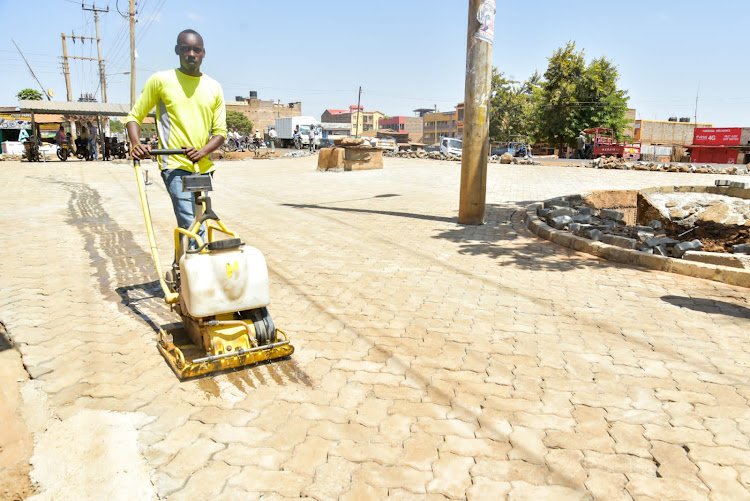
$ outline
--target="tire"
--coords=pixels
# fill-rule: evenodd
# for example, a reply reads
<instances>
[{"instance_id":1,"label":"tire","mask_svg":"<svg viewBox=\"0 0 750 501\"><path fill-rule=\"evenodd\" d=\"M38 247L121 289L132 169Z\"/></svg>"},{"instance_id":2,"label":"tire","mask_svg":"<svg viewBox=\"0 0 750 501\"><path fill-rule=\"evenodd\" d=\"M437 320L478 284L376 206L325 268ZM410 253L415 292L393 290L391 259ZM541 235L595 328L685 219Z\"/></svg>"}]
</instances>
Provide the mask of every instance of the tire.
<instances>
[{"instance_id":1,"label":"tire","mask_svg":"<svg viewBox=\"0 0 750 501\"><path fill-rule=\"evenodd\" d=\"M60 160L62 161L66 161L67 159L67 149L63 149L59 148L57 151L57 155Z\"/></svg>"},{"instance_id":2,"label":"tire","mask_svg":"<svg viewBox=\"0 0 750 501\"><path fill-rule=\"evenodd\" d=\"M225 143L226 145L226 151L233 152L237 150L238 146L236 140L232 139L230 139Z\"/></svg>"}]
</instances>

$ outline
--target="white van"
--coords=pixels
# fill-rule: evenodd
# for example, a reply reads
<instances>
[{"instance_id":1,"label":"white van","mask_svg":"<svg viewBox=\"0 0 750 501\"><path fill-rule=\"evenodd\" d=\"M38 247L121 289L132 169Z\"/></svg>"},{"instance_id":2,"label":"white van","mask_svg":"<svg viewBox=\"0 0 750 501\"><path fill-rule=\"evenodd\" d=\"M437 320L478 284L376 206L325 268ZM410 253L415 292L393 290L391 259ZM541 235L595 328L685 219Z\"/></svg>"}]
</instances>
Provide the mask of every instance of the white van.
<instances>
[{"instance_id":1,"label":"white van","mask_svg":"<svg viewBox=\"0 0 750 501\"><path fill-rule=\"evenodd\" d=\"M442 138L440 145L440 152L446 155L462 156L462 140L453 138Z\"/></svg>"}]
</instances>

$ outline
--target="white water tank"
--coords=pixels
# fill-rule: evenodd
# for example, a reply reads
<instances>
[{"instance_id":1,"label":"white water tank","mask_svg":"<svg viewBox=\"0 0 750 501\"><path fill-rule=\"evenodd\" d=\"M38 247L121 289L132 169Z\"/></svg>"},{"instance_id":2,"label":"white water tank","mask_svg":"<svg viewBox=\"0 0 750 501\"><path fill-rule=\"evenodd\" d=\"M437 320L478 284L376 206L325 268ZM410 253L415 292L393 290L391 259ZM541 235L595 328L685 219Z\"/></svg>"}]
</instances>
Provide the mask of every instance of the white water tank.
<instances>
[{"instance_id":1,"label":"white water tank","mask_svg":"<svg viewBox=\"0 0 750 501\"><path fill-rule=\"evenodd\" d=\"M266 306L270 303L267 266L263 254L256 248L249 246L243 246L238 248L222 251L214 251L210 253L184 254L180 260L181 280L181 295L190 315L194 317L203 317L252 309Z\"/></svg>"}]
</instances>

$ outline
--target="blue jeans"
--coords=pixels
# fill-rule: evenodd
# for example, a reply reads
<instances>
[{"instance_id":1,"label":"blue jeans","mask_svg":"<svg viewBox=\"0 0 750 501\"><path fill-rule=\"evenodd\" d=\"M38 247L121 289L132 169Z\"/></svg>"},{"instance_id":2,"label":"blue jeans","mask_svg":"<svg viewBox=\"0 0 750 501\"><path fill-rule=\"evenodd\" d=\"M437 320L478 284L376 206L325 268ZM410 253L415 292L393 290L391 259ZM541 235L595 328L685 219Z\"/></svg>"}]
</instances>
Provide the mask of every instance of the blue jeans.
<instances>
[{"instance_id":1,"label":"blue jeans","mask_svg":"<svg viewBox=\"0 0 750 501\"><path fill-rule=\"evenodd\" d=\"M96 141L94 139L90 139L88 143L88 148L90 153L94 160L98 160L98 154Z\"/></svg>"},{"instance_id":2,"label":"blue jeans","mask_svg":"<svg viewBox=\"0 0 750 501\"><path fill-rule=\"evenodd\" d=\"M180 169L165 169L160 172L166 188L170 196L179 228L189 229L192 224L195 217L195 194L191 192L182 192L183 183L182 178L196 173ZM202 224L197 234L205 241L205 227ZM188 248L197 248L195 240L191 240Z\"/></svg>"}]
</instances>

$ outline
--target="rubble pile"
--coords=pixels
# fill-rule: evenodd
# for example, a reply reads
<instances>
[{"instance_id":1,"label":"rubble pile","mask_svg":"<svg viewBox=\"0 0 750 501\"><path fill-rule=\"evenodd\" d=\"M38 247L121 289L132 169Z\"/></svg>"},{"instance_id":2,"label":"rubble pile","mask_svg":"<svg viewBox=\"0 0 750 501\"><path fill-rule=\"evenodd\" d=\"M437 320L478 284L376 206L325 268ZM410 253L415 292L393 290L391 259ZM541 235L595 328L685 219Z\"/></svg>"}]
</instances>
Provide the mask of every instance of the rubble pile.
<instances>
[{"instance_id":1,"label":"rubble pile","mask_svg":"<svg viewBox=\"0 0 750 501\"><path fill-rule=\"evenodd\" d=\"M405 151L393 152L388 150L384 152L384 156L389 157L426 159L461 162L461 156L455 155L447 155L443 153L434 151L433 152L421 151ZM539 162L533 160L527 157L521 158L514 157L510 155L504 156L493 155L488 158L488 162L493 163L528 165L539 165ZM505 156L505 161L502 160Z\"/></svg>"},{"instance_id":2,"label":"rubble pile","mask_svg":"<svg viewBox=\"0 0 750 501\"><path fill-rule=\"evenodd\" d=\"M295 151L291 151L283 154L282 156L284 157L288 157L293 158L310 156L314 153L308 150L297 150Z\"/></svg>"},{"instance_id":3,"label":"rubble pile","mask_svg":"<svg viewBox=\"0 0 750 501\"><path fill-rule=\"evenodd\" d=\"M650 203L658 209L664 219L678 226L687 228L708 223L743 226L750 225L750 206L746 200L719 194L691 193L649 193L648 198ZM732 187L747 189L750 183L743 183L731 182ZM715 183L721 186L730 186L730 181L719 180Z\"/></svg>"},{"instance_id":4,"label":"rubble pile","mask_svg":"<svg viewBox=\"0 0 750 501\"><path fill-rule=\"evenodd\" d=\"M626 159L610 156L608 157L600 157L588 162L581 164L575 164L579 167L587 167L597 169L609 169L628 170L651 171L675 172L692 173L741 175L748 174L748 170L739 168L733 165L721 170L708 164L701 165L632 161Z\"/></svg>"},{"instance_id":5,"label":"rubble pile","mask_svg":"<svg viewBox=\"0 0 750 501\"><path fill-rule=\"evenodd\" d=\"M688 251L699 251L704 247L698 239L689 239L689 235L685 240L670 238L663 232L662 222L655 220L646 225L628 225L624 222L625 213L611 209L596 209L579 205L572 205L564 201L555 201L551 206L537 210L537 215L546 222L549 226L558 230L565 230L581 237L619 247L664 256L683 258Z\"/></svg>"},{"instance_id":6,"label":"rubble pile","mask_svg":"<svg viewBox=\"0 0 750 501\"><path fill-rule=\"evenodd\" d=\"M1 153L3 154L0 154L0 161L20 161L20 160L25 157L22 155L5 153Z\"/></svg>"}]
</instances>

